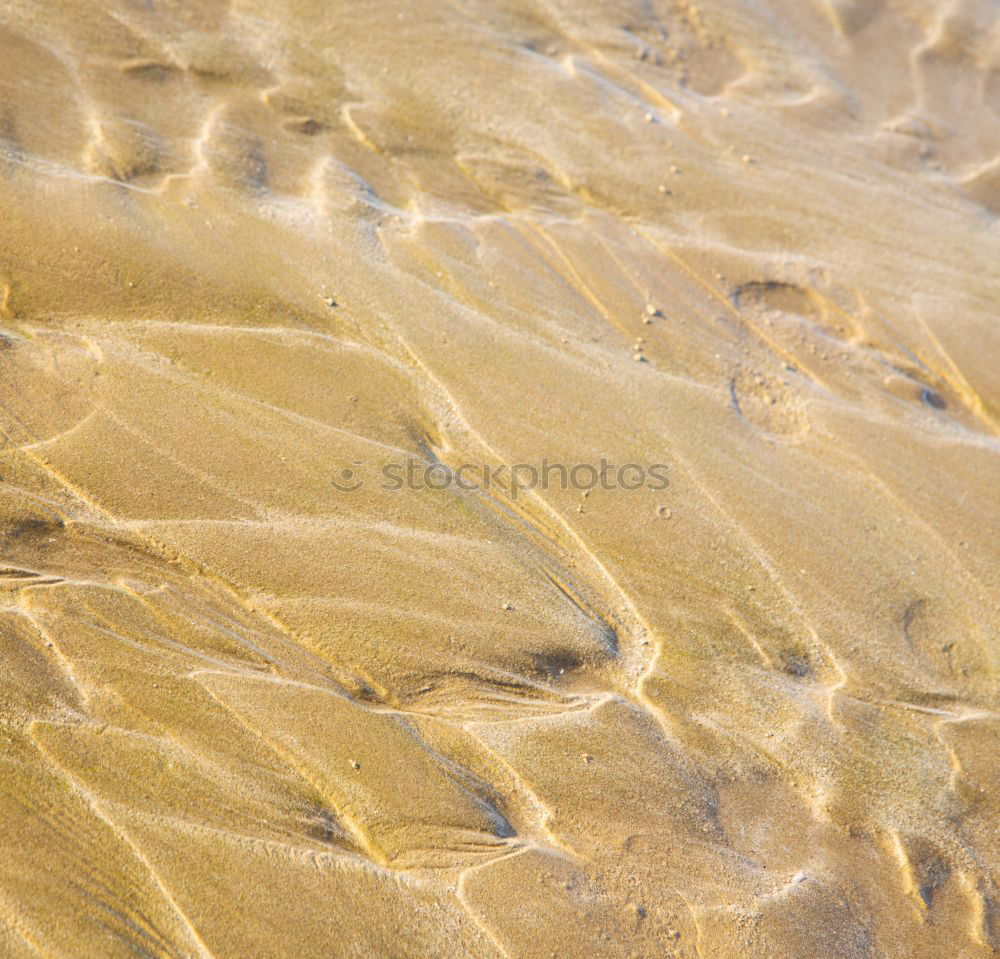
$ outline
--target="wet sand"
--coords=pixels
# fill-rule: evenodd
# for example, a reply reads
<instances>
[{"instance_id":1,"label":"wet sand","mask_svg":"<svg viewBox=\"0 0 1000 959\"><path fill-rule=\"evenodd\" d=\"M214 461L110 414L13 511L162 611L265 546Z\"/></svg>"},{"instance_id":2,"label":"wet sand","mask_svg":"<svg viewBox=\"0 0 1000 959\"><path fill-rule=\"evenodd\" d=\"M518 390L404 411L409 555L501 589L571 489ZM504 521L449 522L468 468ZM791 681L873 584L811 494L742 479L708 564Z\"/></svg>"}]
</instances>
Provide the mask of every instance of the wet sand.
<instances>
[{"instance_id":1,"label":"wet sand","mask_svg":"<svg viewBox=\"0 0 1000 959\"><path fill-rule=\"evenodd\" d=\"M594 0L99 0L8 0L0 6L0 644L0 954L5 956L306 957L991 957L1000 949L1000 270L1000 12L992 0ZM662 464L669 483L622 489L384 483L384 468L414 466L422 478L526 464L589 465Z\"/></svg>"}]
</instances>

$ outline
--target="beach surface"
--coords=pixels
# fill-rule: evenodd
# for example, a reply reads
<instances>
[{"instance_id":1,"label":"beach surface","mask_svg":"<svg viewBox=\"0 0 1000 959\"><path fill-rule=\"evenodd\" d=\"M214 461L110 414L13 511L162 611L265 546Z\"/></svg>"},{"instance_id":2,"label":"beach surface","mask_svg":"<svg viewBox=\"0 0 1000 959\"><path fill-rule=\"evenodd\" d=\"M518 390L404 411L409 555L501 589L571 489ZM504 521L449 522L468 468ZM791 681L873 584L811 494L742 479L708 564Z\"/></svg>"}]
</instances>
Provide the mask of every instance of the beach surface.
<instances>
[{"instance_id":1,"label":"beach surface","mask_svg":"<svg viewBox=\"0 0 1000 959\"><path fill-rule=\"evenodd\" d=\"M989 0L2 0L0 27L0 951L4 957L233 957L840 959L990 959L1000 947L1000 5Z\"/></svg>"}]
</instances>

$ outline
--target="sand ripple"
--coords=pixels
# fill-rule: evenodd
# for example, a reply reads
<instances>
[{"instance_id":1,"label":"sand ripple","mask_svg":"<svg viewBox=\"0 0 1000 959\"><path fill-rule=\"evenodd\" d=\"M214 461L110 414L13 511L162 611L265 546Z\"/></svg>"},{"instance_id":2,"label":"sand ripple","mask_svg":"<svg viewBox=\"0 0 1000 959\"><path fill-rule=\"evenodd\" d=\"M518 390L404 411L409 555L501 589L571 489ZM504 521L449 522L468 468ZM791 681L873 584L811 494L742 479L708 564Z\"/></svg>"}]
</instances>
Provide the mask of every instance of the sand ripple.
<instances>
[{"instance_id":1,"label":"sand ripple","mask_svg":"<svg viewBox=\"0 0 1000 959\"><path fill-rule=\"evenodd\" d=\"M1000 23L991 0L772 0L751 4L722 0L459 0L6 2L0 12L0 521L1 953L12 956L387 956L988 957L1000 949L998 608ZM666 490L382 489L381 466L598 462L667 465Z\"/></svg>"}]
</instances>

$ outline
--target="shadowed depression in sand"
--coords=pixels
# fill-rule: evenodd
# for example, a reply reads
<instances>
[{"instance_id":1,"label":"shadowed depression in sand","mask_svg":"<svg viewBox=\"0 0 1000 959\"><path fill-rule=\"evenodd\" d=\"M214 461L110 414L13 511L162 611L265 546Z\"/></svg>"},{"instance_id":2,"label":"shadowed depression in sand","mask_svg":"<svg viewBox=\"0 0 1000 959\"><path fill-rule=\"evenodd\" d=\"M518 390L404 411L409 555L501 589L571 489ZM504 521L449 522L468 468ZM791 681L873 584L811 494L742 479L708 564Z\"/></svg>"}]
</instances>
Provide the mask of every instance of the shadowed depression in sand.
<instances>
[{"instance_id":1,"label":"shadowed depression in sand","mask_svg":"<svg viewBox=\"0 0 1000 959\"><path fill-rule=\"evenodd\" d=\"M1000 5L975 0L2 0L0 19L0 951L4 957L588 957L988 959L1000 950L1000 268ZM383 464L593 463L666 464L663 489L386 489L374 479Z\"/></svg>"}]
</instances>

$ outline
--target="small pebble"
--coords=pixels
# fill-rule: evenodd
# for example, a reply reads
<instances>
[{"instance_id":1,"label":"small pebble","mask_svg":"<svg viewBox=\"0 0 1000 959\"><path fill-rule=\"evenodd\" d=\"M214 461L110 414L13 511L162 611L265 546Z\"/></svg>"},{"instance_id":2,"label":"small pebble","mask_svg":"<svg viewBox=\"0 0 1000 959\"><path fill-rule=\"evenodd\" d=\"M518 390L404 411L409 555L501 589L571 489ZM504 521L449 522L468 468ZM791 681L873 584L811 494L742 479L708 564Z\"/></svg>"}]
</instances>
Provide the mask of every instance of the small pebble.
<instances>
[{"instance_id":1,"label":"small pebble","mask_svg":"<svg viewBox=\"0 0 1000 959\"><path fill-rule=\"evenodd\" d=\"M672 514L671 509L665 506L660 506L657 511L659 516L663 518L667 519L671 518Z\"/></svg>"},{"instance_id":2,"label":"small pebble","mask_svg":"<svg viewBox=\"0 0 1000 959\"><path fill-rule=\"evenodd\" d=\"M744 164L751 164L754 162L751 156L747 154L743 154L741 159Z\"/></svg>"},{"instance_id":3,"label":"small pebble","mask_svg":"<svg viewBox=\"0 0 1000 959\"><path fill-rule=\"evenodd\" d=\"M360 770L361 766L360 762L354 759L351 759L350 762L351 767L356 771Z\"/></svg>"},{"instance_id":4,"label":"small pebble","mask_svg":"<svg viewBox=\"0 0 1000 959\"><path fill-rule=\"evenodd\" d=\"M642 363L647 362L646 358L639 352L633 353L633 360Z\"/></svg>"},{"instance_id":5,"label":"small pebble","mask_svg":"<svg viewBox=\"0 0 1000 959\"><path fill-rule=\"evenodd\" d=\"M503 610L508 610L508 611L513 609L512 603L506 602L502 605Z\"/></svg>"},{"instance_id":6,"label":"small pebble","mask_svg":"<svg viewBox=\"0 0 1000 959\"><path fill-rule=\"evenodd\" d=\"M325 302L329 308L334 308L337 306L337 302L332 296L324 297Z\"/></svg>"}]
</instances>

